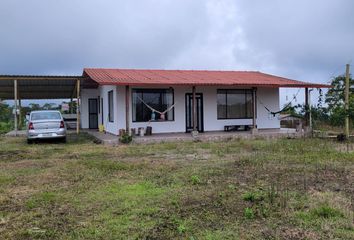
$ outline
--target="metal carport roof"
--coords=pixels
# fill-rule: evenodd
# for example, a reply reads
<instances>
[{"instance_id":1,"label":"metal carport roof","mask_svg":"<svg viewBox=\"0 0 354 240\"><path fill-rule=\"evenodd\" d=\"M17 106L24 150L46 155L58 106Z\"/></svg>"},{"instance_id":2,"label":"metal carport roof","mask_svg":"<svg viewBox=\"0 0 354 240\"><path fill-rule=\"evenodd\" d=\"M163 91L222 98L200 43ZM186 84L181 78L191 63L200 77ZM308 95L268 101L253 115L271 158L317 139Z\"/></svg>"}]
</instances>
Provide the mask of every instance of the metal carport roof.
<instances>
[{"instance_id":1,"label":"metal carport roof","mask_svg":"<svg viewBox=\"0 0 354 240\"><path fill-rule=\"evenodd\" d=\"M75 89L77 84L77 80L80 80L80 85L84 88L96 88L98 84L89 79L85 78L81 76L55 76L33 75L0 75L0 99L5 100L14 99L14 80L17 80L18 91L18 95L19 99L59 99L72 98L76 96Z\"/></svg>"}]
</instances>

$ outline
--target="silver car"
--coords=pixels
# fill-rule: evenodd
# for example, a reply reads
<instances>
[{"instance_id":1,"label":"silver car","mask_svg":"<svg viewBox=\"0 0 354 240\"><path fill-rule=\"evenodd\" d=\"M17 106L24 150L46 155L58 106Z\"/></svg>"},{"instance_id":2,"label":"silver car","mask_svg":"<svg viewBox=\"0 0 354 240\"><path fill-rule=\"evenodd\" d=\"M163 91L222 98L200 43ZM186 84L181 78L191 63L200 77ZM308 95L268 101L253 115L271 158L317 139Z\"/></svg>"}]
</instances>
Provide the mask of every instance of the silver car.
<instances>
[{"instance_id":1,"label":"silver car","mask_svg":"<svg viewBox=\"0 0 354 240\"><path fill-rule=\"evenodd\" d=\"M63 117L59 111L47 110L41 111L32 111L27 118L28 123L27 124L27 142L31 144L34 140L45 139L60 139L61 141L66 142L66 128Z\"/></svg>"}]
</instances>

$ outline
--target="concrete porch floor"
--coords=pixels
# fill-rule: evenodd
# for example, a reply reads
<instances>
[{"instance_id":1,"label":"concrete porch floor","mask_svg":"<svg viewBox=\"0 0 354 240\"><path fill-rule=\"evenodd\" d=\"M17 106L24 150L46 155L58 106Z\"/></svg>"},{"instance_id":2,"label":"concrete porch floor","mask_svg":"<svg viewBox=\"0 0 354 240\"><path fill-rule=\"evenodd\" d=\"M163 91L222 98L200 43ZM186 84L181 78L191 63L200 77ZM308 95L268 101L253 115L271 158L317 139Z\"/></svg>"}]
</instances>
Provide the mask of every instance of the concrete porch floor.
<instances>
[{"instance_id":1,"label":"concrete porch floor","mask_svg":"<svg viewBox=\"0 0 354 240\"><path fill-rule=\"evenodd\" d=\"M272 138L278 138L287 137L294 138L300 135L293 129L285 129L266 129L258 130L258 134L252 135L250 131L230 132L217 131L209 132L199 133L197 139L193 139L192 135L189 133L165 133L153 134L149 136L136 136L133 138L133 142L138 144L145 143L174 142L172 141L191 141L195 140L204 141L218 141L232 139L237 139L242 138L247 139L258 138L258 137L267 139ZM119 137L115 135L108 133L103 133L96 130L82 130L92 136L103 144L108 145L119 145Z\"/></svg>"}]
</instances>

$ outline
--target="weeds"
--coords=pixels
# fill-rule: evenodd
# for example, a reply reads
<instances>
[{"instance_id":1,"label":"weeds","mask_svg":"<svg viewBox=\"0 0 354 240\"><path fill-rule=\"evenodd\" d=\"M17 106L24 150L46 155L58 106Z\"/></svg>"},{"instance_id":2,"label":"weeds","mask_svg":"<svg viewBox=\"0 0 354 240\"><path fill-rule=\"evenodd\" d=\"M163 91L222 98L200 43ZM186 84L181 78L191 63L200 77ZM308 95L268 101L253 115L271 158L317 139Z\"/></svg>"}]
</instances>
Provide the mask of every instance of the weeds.
<instances>
[{"instance_id":1,"label":"weeds","mask_svg":"<svg viewBox=\"0 0 354 240\"><path fill-rule=\"evenodd\" d=\"M192 184L193 185L197 185L201 183L201 180L199 176L197 175L192 175L190 178L190 180Z\"/></svg>"},{"instance_id":2,"label":"weeds","mask_svg":"<svg viewBox=\"0 0 354 240\"><path fill-rule=\"evenodd\" d=\"M244 215L246 219L253 219L255 216L254 212L252 208L250 208L248 207L244 209Z\"/></svg>"},{"instance_id":3,"label":"weeds","mask_svg":"<svg viewBox=\"0 0 354 240\"><path fill-rule=\"evenodd\" d=\"M26 206L28 209L32 209L49 205L54 203L57 198L57 194L53 192L46 192L48 191L40 193L39 194L34 196L31 198L26 202Z\"/></svg>"},{"instance_id":4,"label":"weeds","mask_svg":"<svg viewBox=\"0 0 354 240\"><path fill-rule=\"evenodd\" d=\"M306 236L319 239L354 239L351 201L354 161L354 153L338 152L332 142L314 139L268 140L231 140L222 142L168 143L143 145L132 144L110 147L94 144L83 135L68 138L68 144L36 144L28 146L23 138L0 138L2 147L0 151L0 233L3 239L190 239L271 239L286 236Z\"/></svg>"},{"instance_id":5,"label":"weeds","mask_svg":"<svg viewBox=\"0 0 354 240\"><path fill-rule=\"evenodd\" d=\"M328 218L343 217L343 214L337 209L331 207L327 204L324 204L320 206L311 210L310 212L313 216L317 217Z\"/></svg>"},{"instance_id":6,"label":"weeds","mask_svg":"<svg viewBox=\"0 0 354 240\"><path fill-rule=\"evenodd\" d=\"M259 202L264 200L264 198L263 193L259 192L247 192L242 195L243 200L248 201L253 203L255 202Z\"/></svg>"}]
</instances>

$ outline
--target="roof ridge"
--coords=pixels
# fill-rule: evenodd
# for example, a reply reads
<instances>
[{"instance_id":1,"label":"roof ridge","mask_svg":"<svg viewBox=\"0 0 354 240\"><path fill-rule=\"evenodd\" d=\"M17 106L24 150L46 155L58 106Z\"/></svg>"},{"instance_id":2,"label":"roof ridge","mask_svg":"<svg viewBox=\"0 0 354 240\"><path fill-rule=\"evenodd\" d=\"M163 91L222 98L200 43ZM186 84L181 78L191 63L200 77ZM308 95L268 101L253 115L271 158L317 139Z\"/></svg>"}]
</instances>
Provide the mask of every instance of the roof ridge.
<instances>
[{"instance_id":1,"label":"roof ridge","mask_svg":"<svg viewBox=\"0 0 354 240\"><path fill-rule=\"evenodd\" d=\"M86 70L107 70L126 71L179 71L198 72L236 72L241 73L239 72L252 73L260 73L259 71L251 70L225 70L207 69L161 69L143 68L92 68L88 67L90 68L84 68L84 72Z\"/></svg>"}]
</instances>

